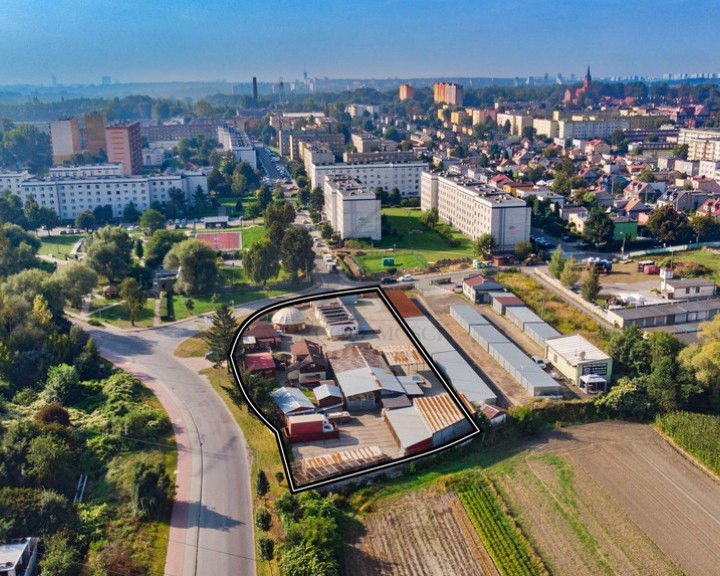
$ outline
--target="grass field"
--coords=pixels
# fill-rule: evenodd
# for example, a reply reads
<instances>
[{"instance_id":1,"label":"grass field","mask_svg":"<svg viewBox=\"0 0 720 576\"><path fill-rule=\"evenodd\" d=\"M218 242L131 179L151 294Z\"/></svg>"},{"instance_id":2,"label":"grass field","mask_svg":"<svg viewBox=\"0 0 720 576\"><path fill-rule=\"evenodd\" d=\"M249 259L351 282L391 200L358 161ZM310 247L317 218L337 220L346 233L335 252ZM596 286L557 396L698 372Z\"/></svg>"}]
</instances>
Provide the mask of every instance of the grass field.
<instances>
[{"instance_id":1,"label":"grass field","mask_svg":"<svg viewBox=\"0 0 720 576\"><path fill-rule=\"evenodd\" d=\"M264 225L254 225L247 227L243 228L242 233L242 240L244 249L248 249L251 244L263 238L265 234L265 229Z\"/></svg>"},{"instance_id":2,"label":"grass field","mask_svg":"<svg viewBox=\"0 0 720 576\"><path fill-rule=\"evenodd\" d=\"M85 235L75 234L67 234L69 235L46 236L42 235L39 237L42 242L38 254L45 255L51 254L55 257L62 258L62 254L68 254L76 242L81 238L85 237Z\"/></svg>"},{"instance_id":3,"label":"grass field","mask_svg":"<svg viewBox=\"0 0 720 576\"><path fill-rule=\"evenodd\" d=\"M132 326L130 319L129 311L124 304L120 303L107 309L97 312L90 313L90 318L116 326L120 328L131 328ZM154 317L155 299L149 298L144 307L139 313L135 321L135 327L152 327L154 324Z\"/></svg>"},{"instance_id":4,"label":"grass field","mask_svg":"<svg viewBox=\"0 0 720 576\"><path fill-rule=\"evenodd\" d=\"M554 327L563 334L579 333L603 350L607 350L611 333L591 318L574 307L569 305L553 292L545 288L528 276L520 272L498 273L498 280L507 287L515 294L522 298L526 304L530 308L546 322Z\"/></svg>"},{"instance_id":5,"label":"grass field","mask_svg":"<svg viewBox=\"0 0 720 576\"><path fill-rule=\"evenodd\" d=\"M382 257L395 256L395 267L399 269L423 268L429 264L445 259L473 258L472 241L459 232L453 232L453 237L460 242L460 246L455 248L448 246L446 241L441 238L437 232L425 228L419 221L422 211L416 208L385 208L382 212L391 228L395 231L396 235L383 234L382 240L373 244L363 243L363 254L354 257L366 273L375 273L383 271Z\"/></svg>"}]
</instances>

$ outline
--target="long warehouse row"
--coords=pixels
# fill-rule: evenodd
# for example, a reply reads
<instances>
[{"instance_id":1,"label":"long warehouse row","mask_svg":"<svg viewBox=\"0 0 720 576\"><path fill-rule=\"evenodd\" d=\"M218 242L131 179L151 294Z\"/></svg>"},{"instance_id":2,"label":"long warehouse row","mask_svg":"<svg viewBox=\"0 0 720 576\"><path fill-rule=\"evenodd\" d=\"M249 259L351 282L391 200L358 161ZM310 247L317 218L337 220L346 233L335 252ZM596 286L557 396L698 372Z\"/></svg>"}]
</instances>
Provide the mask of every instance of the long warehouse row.
<instances>
[{"instance_id":1,"label":"long warehouse row","mask_svg":"<svg viewBox=\"0 0 720 576\"><path fill-rule=\"evenodd\" d=\"M560 393L560 385L550 375L545 372L528 356L502 333L489 323L489 321L470 305L456 305L450 307L450 314L460 325L483 349L489 353L498 364L532 396L542 396ZM513 308L507 308L509 313Z\"/></svg>"}]
</instances>

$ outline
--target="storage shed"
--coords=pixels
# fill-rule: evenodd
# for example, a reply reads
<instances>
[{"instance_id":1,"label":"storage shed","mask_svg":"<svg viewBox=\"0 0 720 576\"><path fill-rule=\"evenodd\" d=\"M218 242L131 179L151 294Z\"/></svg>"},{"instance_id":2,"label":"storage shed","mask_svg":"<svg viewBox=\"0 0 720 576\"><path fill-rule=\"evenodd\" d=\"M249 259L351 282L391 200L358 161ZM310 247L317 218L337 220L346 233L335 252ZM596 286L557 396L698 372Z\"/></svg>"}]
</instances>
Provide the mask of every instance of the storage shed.
<instances>
[{"instance_id":1,"label":"storage shed","mask_svg":"<svg viewBox=\"0 0 720 576\"><path fill-rule=\"evenodd\" d=\"M275 360L269 352L260 352L258 353L245 354L244 361L247 370L252 373L259 373L266 377L271 378L275 376Z\"/></svg>"},{"instance_id":2,"label":"storage shed","mask_svg":"<svg viewBox=\"0 0 720 576\"><path fill-rule=\"evenodd\" d=\"M493 403L497 402L497 398L495 394L476 371L467 363L457 350L447 351L433 354L433 359L448 379L453 387L459 394L463 394L473 406L479 407L486 403Z\"/></svg>"},{"instance_id":3,"label":"storage shed","mask_svg":"<svg viewBox=\"0 0 720 576\"><path fill-rule=\"evenodd\" d=\"M479 313L473 306L467 305L455 305L450 307L450 316L467 332L469 332L471 326L478 324L485 325L490 324L486 317Z\"/></svg>"},{"instance_id":4,"label":"storage shed","mask_svg":"<svg viewBox=\"0 0 720 576\"><path fill-rule=\"evenodd\" d=\"M449 394L443 393L437 395L415 398L414 404L425 421L432 435L433 447L443 446L471 432L473 428L468 419L453 400Z\"/></svg>"},{"instance_id":5,"label":"storage shed","mask_svg":"<svg viewBox=\"0 0 720 576\"><path fill-rule=\"evenodd\" d=\"M506 309L506 318L509 320L523 331L526 323L540 323L544 321L534 312L525 306L519 306L515 307L510 307Z\"/></svg>"},{"instance_id":6,"label":"storage shed","mask_svg":"<svg viewBox=\"0 0 720 576\"><path fill-rule=\"evenodd\" d=\"M432 433L428 428L423 418L414 405L408 407L389 410L384 411L383 416L388 424L388 428L398 444L402 457L420 453L430 450L433 446Z\"/></svg>"},{"instance_id":7,"label":"storage shed","mask_svg":"<svg viewBox=\"0 0 720 576\"><path fill-rule=\"evenodd\" d=\"M602 377L609 381L612 375L612 358L580 335L577 334L546 339L545 357L549 359L553 366L574 384L578 384L580 377L585 374L594 374Z\"/></svg>"},{"instance_id":8,"label":"storage shed","mask_svg":"<svg viewBox=\"0 0 720 576\"><path fill-rule=\"evenodd\" d=\"M411 317L406 319L407 324L420 341L430 355L440 352L454 350L455 348L426 316L421 317Z\"/></svg>"},{"instance_id":9,"label":"storage shed","mask_svg":"<svg viewBox=\"0 0 720 576\"><path fill-rule=\"evenodd\" d=\"M508 338L493 326L491 325L478 325L470 326L470 335L486 352L490 343L509 342Z\"/></svg>"},{"instance_id":10,"label":"storage shed","mask_svg":"<svg viewBox=\"0 0 720 576\"><path fill-rule=\"evenodd\" d=\"M508 307L522 307L526 304L518 297L506 292L493 292L488 295L490 299L493 310L500 315L505 315Z\"/></svg>"},{"instance_id":11,"label":"storage shed","mask_svg":"<svg viewBox=\"0 0 720 576\"><path fill-rule=\"evenodd\" d=\"M339 430L337 424L331 421L323 414L307 414L288 417L285 432L287 438L290 443L294 443L316 441L337 438L339 437Z\"/></svg>"},{"instance_id":12,"label":"storage shed","mask_svg":"<svg viewBox=\"0 0 720 576\"><path fill-rule=\"evenodd\" d=\"M334 407L339 407L343 406L343 396L340 388L336 385L322 384L314 389L313 392L317 403L319 407L324 409Z\"/></svg>"},{"instance_id":13,"label":"storage shed","mask_svg":"<svg viewBox=\"0 0 720 576\"><path fill-rule=\"evenodd\" d=\"M561 333L545 322L540 322L536 323L526 322L524 325L524 333L535 342L544 350L545 348L545 343L546 339L561 336Z\"/></svg>"},{"instance_id":14,"label":"storage shed","mask_svg":"<svg viewBox=\"0 0 720 576\"><path fill-rule=\"evenodd\" d=\"M299 389L290 387L281 387L269 393L286 418L292 415L306 414L315 412L315 406Z\"/></svg>"}]
</instances>

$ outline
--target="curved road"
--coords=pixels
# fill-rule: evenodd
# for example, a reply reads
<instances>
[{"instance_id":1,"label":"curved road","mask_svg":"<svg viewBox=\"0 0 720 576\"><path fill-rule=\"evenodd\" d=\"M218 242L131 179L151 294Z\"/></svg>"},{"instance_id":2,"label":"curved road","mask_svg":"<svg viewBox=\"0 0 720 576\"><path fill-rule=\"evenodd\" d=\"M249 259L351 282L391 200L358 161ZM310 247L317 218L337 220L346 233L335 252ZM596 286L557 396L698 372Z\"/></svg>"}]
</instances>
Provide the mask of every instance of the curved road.
<instances>
[{"instance_id":1,"label":"curved road","mask_svg":"<svg viewBox=\"0 0 720 576\"><path fill-rule=\"evenodd\" d=\"M86 327L96 341L102 355L120 367L139 376L158 396L172 420L178 446L177 493L171 522L170 539L164 575L169 576L209 575L218 576L255 575L255 553L250 485L250 458L244 437L228 409L206 380L197 373L197 359L180 359L172 355L176 345L199 330L198 320L182 324L134 332Z\"/></svg>"}]
</instances>

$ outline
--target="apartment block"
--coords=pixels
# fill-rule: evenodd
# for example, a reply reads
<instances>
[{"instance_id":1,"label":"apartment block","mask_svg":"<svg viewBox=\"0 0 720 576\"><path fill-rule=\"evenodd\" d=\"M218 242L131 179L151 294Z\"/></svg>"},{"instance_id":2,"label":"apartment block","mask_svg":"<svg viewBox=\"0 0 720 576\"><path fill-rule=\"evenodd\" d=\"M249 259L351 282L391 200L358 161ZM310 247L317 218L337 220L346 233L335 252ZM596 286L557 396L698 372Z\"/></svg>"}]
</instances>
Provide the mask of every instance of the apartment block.
<instances>
[{"instance_id":1,"label":"apartment block","mask_svg":"<svg viewBox=\"0 0 720 576\"><path fill-rule=\"evenodd\" d=\"M379 187L390 193L394 187L398 189L402 197L416 197L420 195L420 176L428 167L427 162L417 161L382 161L370 163L339 163L328 165L310 165L310 170L307 171L313 187L317 186L324 187L326 176L345 175L356 180L365 187L373 191Z\"/></svg>"},{"instance_id":2,"label":"apartment block","mask_svg":"<svg viewBox=\"0 0 720 576\"><path fill-rule=\"evenodd\" d=\"M0 193L7 190L16 195L20 195L22 182L32 177L27 170L21 171L10 171L2 170L0 173Z\"/></svg>"},{"instance_id":3,"label":"apartment block","mask_svg":"<svg viewBox=\"0 0 720 576\"><path fill-rule=\"evenodd\" d=\"M678 144L688 144L688 160L720 161L720 130L702 129L693 129L681 128L678 137Z\"/></svg>"},{"instance_id":4,"label":"apartment block","mask_svg":"<svg viewBox=\"0 0 720 576\"><path fill-rule=\"evenodd\" d=\"M453 176L442 173L423 172L422 176L421 195L421 209L426 210L437 208L439 219L451 225L471 239L475 239L483 234L490 233L495 237L500 251L512 251L518 242L527 241L529 237L531 211L525 202L501 190L462 176Z\"/></svg>"},{"instance_id":5,"label":"apartment block","mask_svg":"<svg viewBox=\"0 0 720 576\"><path fill-rule=\"evenodd\" d=\"M408 84L401 84L399 88L399 98L402 102L402 100L410 100L414 99L414 87Z\"/></svg>"},{"instance_id":6,"label":"apartment block","mask_svg":"<svg viewBox=\"0 0 720 576\"><path fill-rule=\"evenodd\" d=\"M253 144L247 133L228 125L217 127L217 138L226 151L232 151L237 162L247 162L255 170L257 167L257 154Z\"/></svg>"},{"instance_id":7,"label":"apartment block","mask_svg":"<svg viewBox=\"0 0 720 576\"><path fill-rule=\"evenodd\" d=\"M50 130L53 164L61 164L68 159L74 154L81 152L82 148L81 136L78 118L73 118L68 120L54 120L50 122Z\"/></svg>"},{"instance_id":8,"label":"apartment block","mask_svg":"<svg viewBox=\"0 0 720 576\"><path fill-rule=\"evenodd\" d=\"M381 238L381 226L380 201L371 190L363 186L356 180L346 175L330 175L325 179L324 188L324 210L327 218L334 229L342 239L351 238L369 238L378 242Z\"/></svg>"},{"instance_id":9,"label":"apartment block","mask_svg":"<svg viewBox=\"0 0 720 576\"><path fill-rule=\"evenodd\" d=\"M137 121L127 125L106 126L105 131L107 146L107 155L109 163L121 163L125 174L130 175L142 174L142 140L140 123Z\"/></svg>"},{"instance_id":10,"label":"apartment block","mask_svg":"<svg viewBox=\"0 0 720 576\"><path fill-rule=\"evenodd\" d=\"M437 82L434 86L434 102L439 103L445 103L456 106L462 106L464 94L463 86L452 82Z\"/></svg>"},{"instance_id":11,"label":"apartment block","mask_svg":"<svg viewBox=\"0 0 720 576\"><path fill-rule=\"evenodd\" d=\"M77 166L74 173L70 172L64 173L58 171L43 179L34 177L27 178L21 184L19 194L24 204L30 194L40 206L53 209L62 220L73 220L78 213L101 206L111 205L114 217L121 217L124 207L132 202L140 212L149 208L151 203L156 201L164 206L170 199L170 189L175 188L182 190L188 203L192 203L194 193L198 185L207 193L207 176L203 171L147 176L124 176L114 167L106 167L112 173L103 175L101 166Z\"/></svg>"},{"instance_id":12,"label":"apartment block","mask_svg":"<svg viewBox=\"0 0 720 576\"><path fill-rule=\"evenodd\" d=\"M84 115L84 123L85 147L90 154L97 156L103 151L107 154L107 148L105 128L107 123L105 113L99 112L97 113L88 113Z\"/></svg>"}]
</instances>

